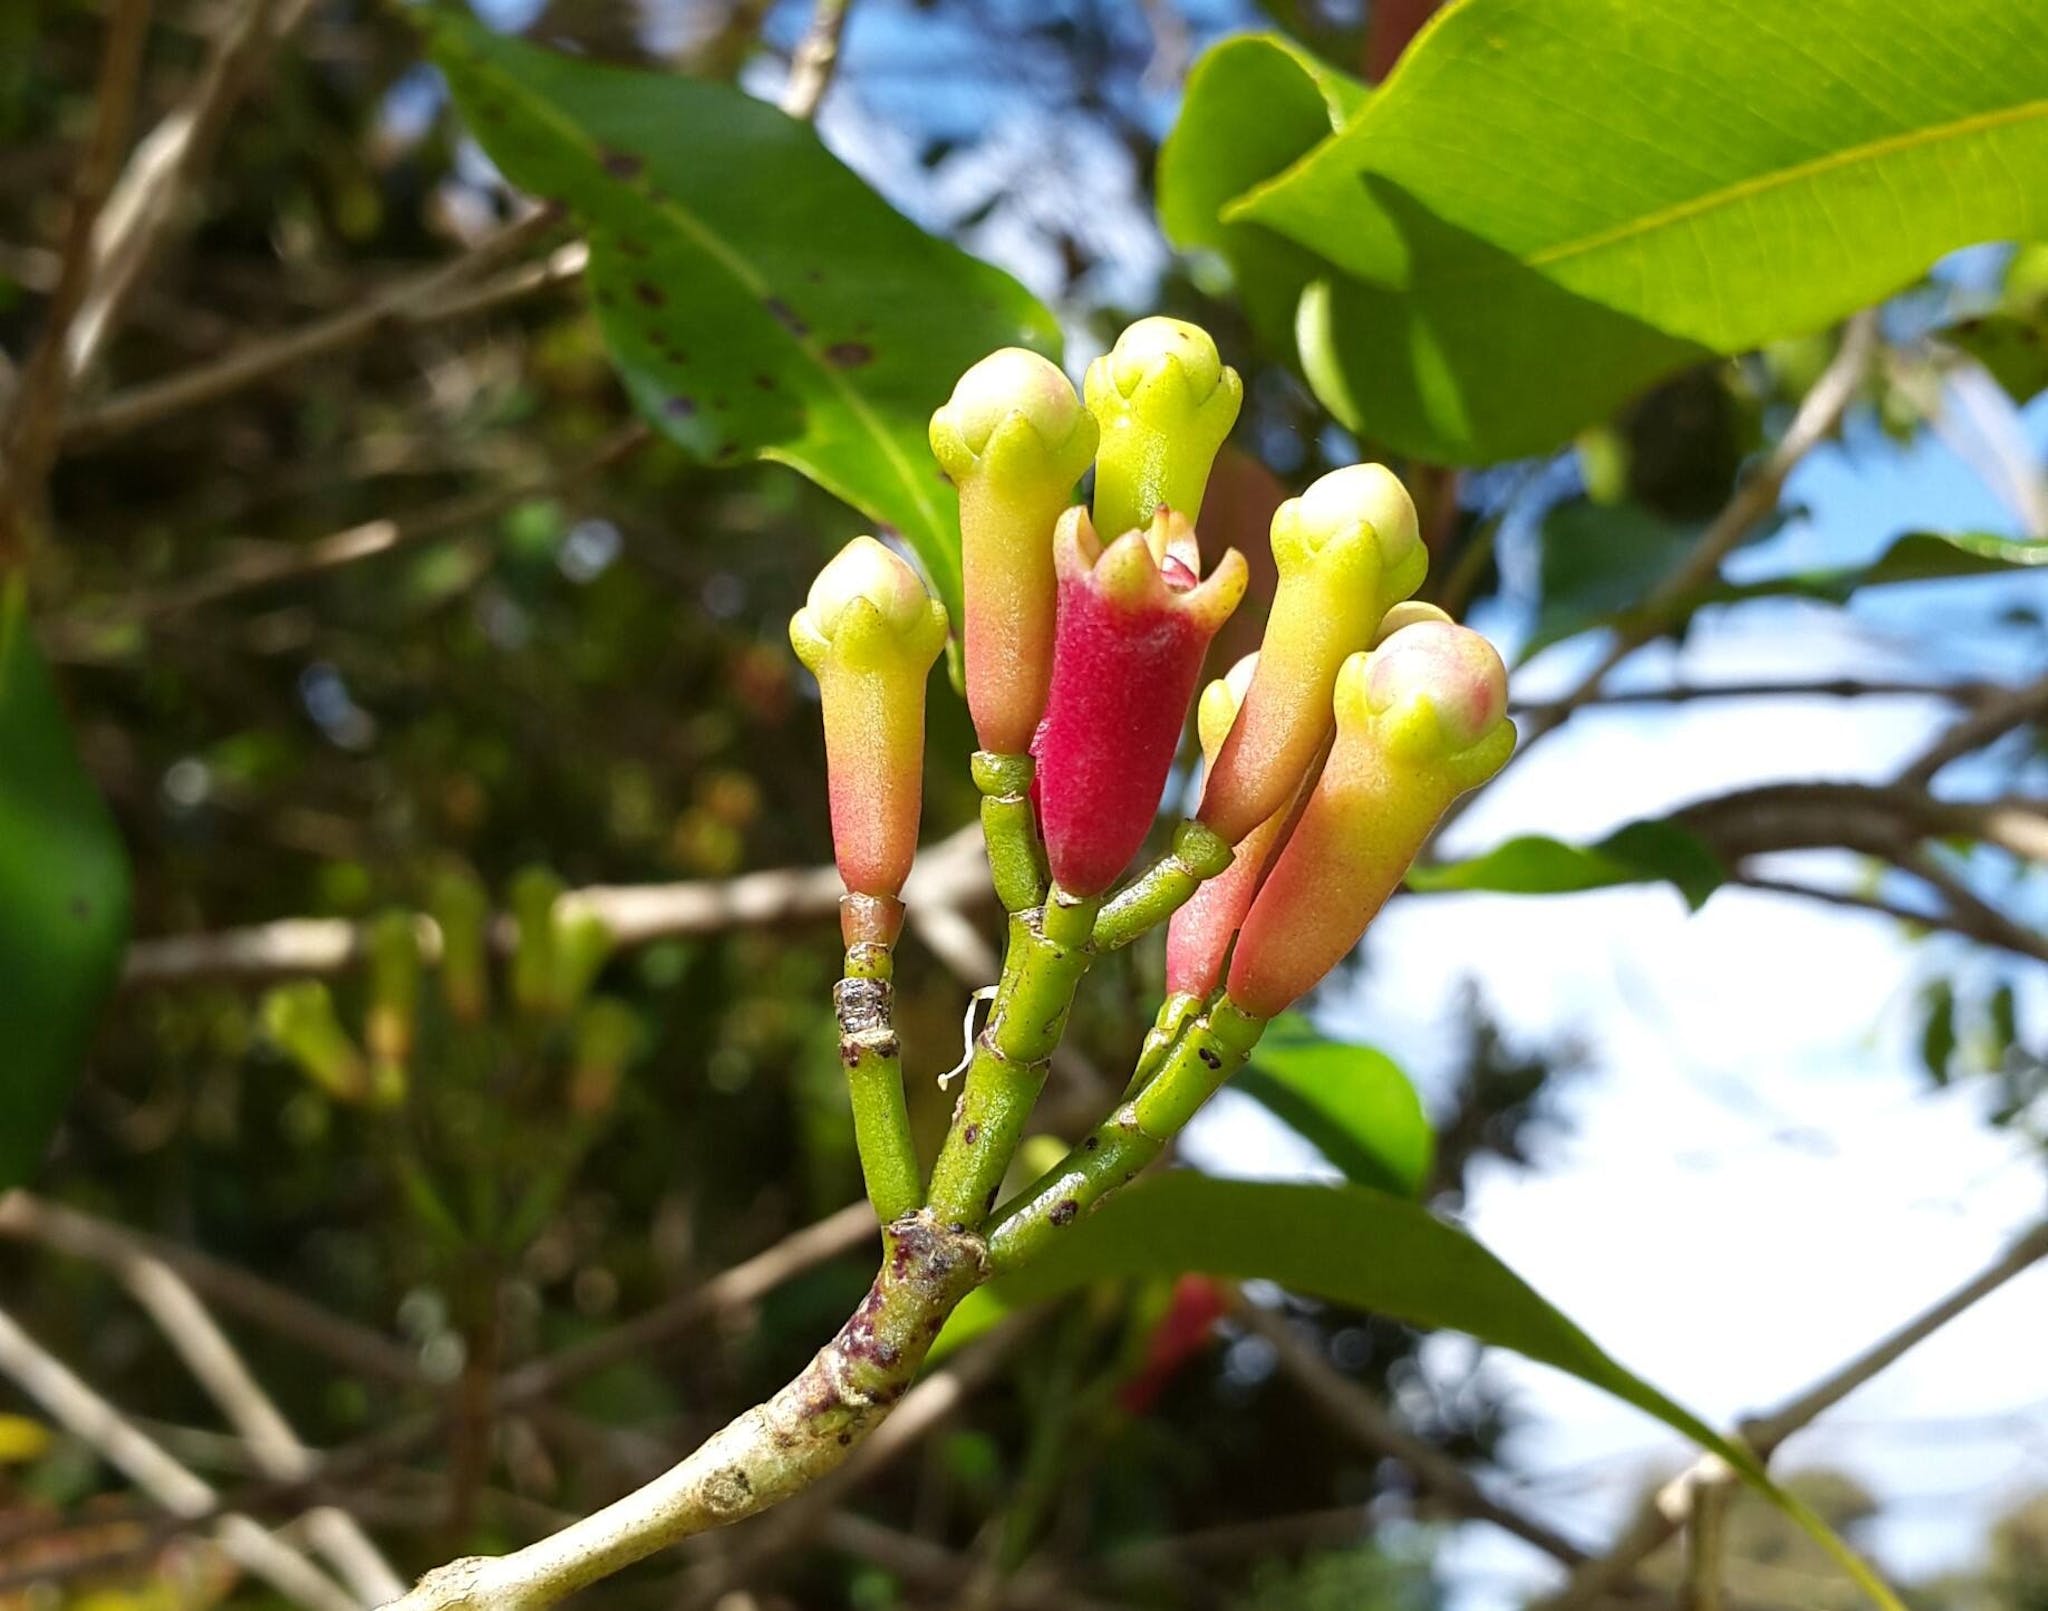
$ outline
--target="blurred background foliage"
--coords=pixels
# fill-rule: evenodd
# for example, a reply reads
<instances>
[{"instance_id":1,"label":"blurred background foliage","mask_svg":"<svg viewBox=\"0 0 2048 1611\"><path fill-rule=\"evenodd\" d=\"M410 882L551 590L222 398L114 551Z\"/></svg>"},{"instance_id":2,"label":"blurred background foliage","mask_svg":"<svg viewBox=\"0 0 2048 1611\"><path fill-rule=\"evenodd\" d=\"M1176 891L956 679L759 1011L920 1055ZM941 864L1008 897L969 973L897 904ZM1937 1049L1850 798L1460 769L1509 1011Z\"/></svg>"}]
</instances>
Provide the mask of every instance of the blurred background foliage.
<instances>
[{"instance_id":1,"label":"blurred background foliage","mask_svg":"<svg viewBox=\"0 0 2048 1611\"><path fill-rule=\"evenodd\" d=\"M542 866L569 887L709 879L826 859L826 797L811 694L784 645L785 621L816 564L868 521L778 465L706 466L639 423L574 274L500 295L494 268L409 300L333 351L130 425L113 412L136 389L307 324L362 310L521 216L395 11L349 0L284 1L290 39L263 57L97 375L74 401L31 571L33 610L89 772L109 801L134 868L134 932L158 937L427 907L452 868L493 891ZM866 1288L866 1243L479 1430L460 1386L608 1332L859 1196L828 994L840 953L829 922L665 938L606 958L596 982L638 1025L628 1075L560 1170L573 1105L555 1046L512 1093L394 1115L316 1082L264 1032L247 982L198 979L126 988L107 1012L37 1193L192 1247L398 1340L416 1380L368 1376L259 1325L233 1326L251 1368L308 1444L365 1455L340 1490L407 1572L461 1550L504 1546L610 1495L786 1378ZM863 1490L854 1517L724 1588L718 1608L1104 1602L1300 1611L1420 1611L1446 1603L1430 1559L1445 1513L1276 1372L1273 1347L1200 1282L1099 1296L1055 1312L964 1415ZM1204 528L1255 555L1273 502L1361 450L1255 331L1209 258L1171 258L1150 221L1153 168L1194 49L1230 28L1276 26L1361 77L1428 8L1351 2L875 0L837 84L836 146L919 224L1018 269L1086 357L1136 312L1200 317L1246 375L1246 407ZM1536 637L1573 632L1638 603L1828 361L1831 336L1693 367L1648 389L1563 454L1471 474L1406 462L1452 607L1515 593ZM270 1599L190 1538L172 1538L87 1448L30 1417L0 1419L0 1604L155 1609ZM16 0L0 10L0 350L26 352L53 287L66 187L89 121L106 9L88 0ZM7 1312L226 1494L284 1513L158 1335L99 1269L18 1249L0 1267ZM808 10L756 0L555 0L488 7L487 20L559 50L773 91ZM1915 340L1938 328L2022 404L2048 383L2048 277L2038 250L1911 292L1862 403L1901 439L1923 430L1941 361ZM1459 1077L1436 1097L1428 1201L1455 1212L1475 1164L1539 1162L1579 1049L1511 1043L1469 995ZM1481 1379L1418 1369L1414 1332L1374 1317L1291 1300L1280 1311L1335 1371L1392 1403L1406 1430L1484 1469L1517 1412ZM2048 1085L2011 998L1940 987L1925 1002L1928 1075L2002 1081L1998 1121L2039 1136ZM1986 1542L1982 1572L1913 1588L1926 1611L2043 1611L2048 1552L2038 1500ZM1848 1606L1776 1513L1738 1501L1731 1586L1744 1605ZM237 8L223 0L163 0L150 23L139 130L183 102ZM1157 953L1143 948L1092 984L1074 1039L1104 1069L1131 1057L1159 990ZM962 982L921 945L899 962L897 1021L920 1073L957 1053ZM972 820L965 710L934 691L926 837ZM591 1603L683 1605L722 1572L717 1547L618 1579ZM1495 538L1543 490L1535 588L1502 574ZM457 1430L376 1458L377 1432L454 1390ZM359 975L335 981L336 1021L355 1031L371 1003ZM916 1078L914 1118L934 1144L949 1100ZM441 1100L445 1045L417 1053L412 1084ZM1844 1524L1868 1507L1845 1480L1814 1500ZM1671 1592L1677 1567L1653 1558L1634 1606ZM2044 642L2039 606L2014 607L2019 641ZM530 245L559 253L570 232L543 218Z\"/></svg>"}]
</instances>

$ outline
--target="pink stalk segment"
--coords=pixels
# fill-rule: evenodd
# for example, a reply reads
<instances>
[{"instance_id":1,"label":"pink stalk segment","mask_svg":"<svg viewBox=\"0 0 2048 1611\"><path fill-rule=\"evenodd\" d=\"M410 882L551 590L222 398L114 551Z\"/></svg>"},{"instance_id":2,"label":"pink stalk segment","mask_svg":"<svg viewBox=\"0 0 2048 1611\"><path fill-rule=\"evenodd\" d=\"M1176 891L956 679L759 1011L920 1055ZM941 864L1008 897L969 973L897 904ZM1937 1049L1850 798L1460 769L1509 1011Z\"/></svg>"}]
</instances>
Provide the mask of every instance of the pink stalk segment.
<instances>
[{"instance_id":1,"label":"pink stalk segment","mask_svg":"<svg viewBox=\"0 0 2048 1611\"><path fill-rule=\"evenodd\" d=\"M1024 349L1007 347L969 368L931 421L929 439L935 456L959 492L964 585L963 648L967 700L981 750L996 755L1023 755L1043 712L1052 669L1056 583L1052 555L1053 529L1095 453L1098 428L1064 373L1052 362Z\"/></svg>"},{"instance_id":2,"label":"pink stalk segment","mask_svg":"<svg viewBox=\"0 0 2048 1611\"><path fill-rule=\"evenodd\" d=\"M1129 531L1104 548L1085 510L1076 507L1061 518L1053 545L1059 584L1056 654L1046 713L1033 743L1044 837L1053 878L1064 893L1087 898L1107 890L1141 846L1154 819L1209 642L1245 592L1247 569L1241 554L1228 550L1204 581L1191 523L1176 511L1161 508L1144 531Z\"/></svg>"},{"instance_id":3,"label":"pink stalk segment","mask_svg":"<svg viewBox=\"0 0 2048 1611\"><path fill-rule=\"evenodd\" d=\"M1198 818L1233 845L1287 804L1329 733L1335 678L1348 656L1373 646L1384 615L1421 585L1428 563L1412 502L1399 480L1382 465L1363 463L1328 473L1275 512L1270 537L1279 580L1261 647L1258 671L1206 783Z\"/></svg>"},{"instance_id":4,"label":"pink stalk segment","mask_svg":"<svg viewBox=\"0 0 2048 1611\"><path fill-rule=\"evenodd\" d=\"M870 536L855 537L819 574L789 630L797 656L818 680L821 693L835 859L848 893L893 904L910 870L916 847L921 806L926 680L946 637L947 616L906 561Z\"/></svg>"},{"instance_id":5,"label":"pink stalk segment","mask_svg":"<svg viewBox=\"0 0 2048 1611\"><path fill-rule=\"evenodd\" d=\"M1111 351L1088 366L1083 392L1100 428L1093 515L1098 530L1114 535L1143 527L1163 504L1196 523L1214 459L1237 417L1242 401L1242 381L1235 370L1223 364L1214 340L1199 326L1165 317L1149 317L1127 327Z\"/></svg>"},{"instance_id":6,"label":"pink stalk segment","mask_svg":"<svg viewBox=\"0 0 2048 1611\"><path fill-rule=\"evenodd\" d=\"M1315 788L1245 919L1228 974L1228 997L1241 1011L1263 1020L1278 1014L1318 983L1354 946L1391 893L1451 801L1498 771L1514 748L1515 730L1506 717L1507 675L1498 654L1484 638L1464 627L1425 621L1397 632L1378 650L1351 656L1339 674L1335 695L1336 740Z\"/></svg>"},{"instance_id":7,"label":"pink stalk segment","mask_svg":"<svg viewBox=\"0 0 2048 1611\"><path fill-rule=\"evenodd\" d=\"M1203 1003L1219 986L1228 949L1252 903L1268 861L1283 836L1292 808L1285 805L1237 844L1234 859L1225 871L1203 882L1170 920L1166 945L1166 979L1170 1005L1177 997ZM1242 658L1224 678L1212 682L1204 689L1196 712L1205 766L1211 766L1236 720L1247 688L1252 684L1258 656Z\"/></svg>"}]
</instances>

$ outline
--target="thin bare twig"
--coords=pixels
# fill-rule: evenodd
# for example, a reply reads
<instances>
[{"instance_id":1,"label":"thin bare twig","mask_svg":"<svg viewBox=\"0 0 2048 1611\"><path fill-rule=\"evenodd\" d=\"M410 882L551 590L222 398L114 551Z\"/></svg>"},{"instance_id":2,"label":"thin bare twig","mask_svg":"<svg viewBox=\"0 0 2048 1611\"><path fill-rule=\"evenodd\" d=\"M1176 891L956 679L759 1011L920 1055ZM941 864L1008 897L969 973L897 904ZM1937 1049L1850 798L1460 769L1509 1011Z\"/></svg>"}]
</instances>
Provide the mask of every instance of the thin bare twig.
<instances>
[{"instance_id":1,"label":"thin bare twig","mask_svg":"<svg viewBox=\"0 0 2048 1611\"><path fill-rule=\"evenodd\" d=\"M120 322L149 265L170 234L238 99L272 48L284 38L308 10L308 0L248 0L217 43L190 96L143 138L126 166L95 231L93 272L89 294L66 338L66 362L73 379L87 374Z\"/></svg>"},{"instance_id":2,"label":"thin bare twig","mask_svg":"<svg viewBox=\"0 0 2048 1611\"><path fill-rule=\"evenodd\" d=\"M212 1516L218 1505L217 1491L157 1445L0 1310L0 1368L61 1425L122 1472L165 1510L182 1517ZM246 1516L226 1513L213 1522L213 1539L226 1554L296 1603L316 1611L360 1611L357 1601L296 1549Z\"/></svg>"},{"instance_id":3,"label":"thin bare twig","mask_svg":"<svg viewBox=\"0 0 2048 1611\"><path fill-rule=\"evenodd\" d=\"M72 378L65 354L70 333L92 287L94 232L108 196L130 130L152 0L114 0L95 98L94 126L79 165L55 287L45 313L42 334L26 364L0 434L0 570L17 565L26 557L30 530L41 508L44 485L55 449L57 425Z\"/></svg>"},{"instance_id":4,"label":"thin bare twig","mask_svg":"<svg viewBox=\"0 0 2048 1611\"><path fill-rule=\"evenodd\" d=\"M89 449L166 418L175 417L305 365L392 332L419 329L476 313L578 277L588 257L580 241L561 248L545 259L478 287L475 282L484 274L540 241L560 223L555 212L543 208L501 229L460 256L404 280L333 315L280 334L258 338L216 360L119 393L96 405L74 412L63 422L62 445L67 452Z\"/></svg>"},{"instance_id":5,"label":"thin bare twig","mask_svg":"<svg viewBox=\"0 0 2048 1611\"><path fill-rule=\"evenodd\" d=\"M161 589L139 591L65 624L59 641L86 643L97 633L207 606L258 589L312 576L463 530L540 494L569 489L614 466L649 440L651 431L636 422L619 430L597 449L561 471L455 497L402 517L378 519L304 543L277 543L251 548L220 568Z\"/></svg>"},{"instance_id":6,"label":"thin bare twig","mask_svg":"<svg viewBox=\"0 0 2048 1611\"><path fill-rule=\"evenodd\" d=\"M141 1254L123 1260L119 1276L240 1436L263 1475L284 1480L304 1480L313 1476L318 1462L255 1379L239 1353L187 1283L164 1262ZM364 1605L377 1605L402 1593L404 1585L353 1517L335 1507L323 1506L307 1512L302 1521L308 1540L324 1555Z\"/></svg>"},{"instance_id":7,"label":"thin bare twig","mask_svg":"<svg viewBox=\"0 0 2048 1611\"><path fill-rule=\"evenodd\" d=\"M1577 710L1762 698L1933 698L1969 707L1985 706L2012 691L1999 684L1970 680L1947 682L1840 677L1805 680L1764 679L1702 684L1675 684L1643 689L1604 689L1580 703ZM1513 715L1539 721L1552 719L1562 711L1564 700L1514 700L1509 707Z\"/></svg>"},{"instance_id":8,"label":"thin bare twig","mask_svg":"<svg viewBox=\"0 0 2048 1611\"><path fill-rule=\"evenodd\" d=\"M1899 785L1925 787L1951 763L1979 750L2010 731L2029 722L2048 718L2048 675L2027 686L2005 690L1945 731L1929 749L1902 770L1897 779Z\"/></svg>"},{"instance_id":9,"label":"thin bare twig","mask_svg":"<svg viewBox=\"0 0 2048 1611\"><path fill-rule=\"evenodd\" d=\"M608 926L617 945L634 947L659 938L824 919L836 916L844 888L833 866L762 871L726 880L638 886L592 886L564 897L576 911L595 915ZM251 928L140 941L130 948L123 980L125 989L176 984L200 979L262 983L289 976L334 974L355 966L362 957L363 930L343 919L288 919ZM972 825L922 850L904 896L911 904L960 904L985 897L986 869L978 825ZM423 949L429 962L438 957L439 934L422 921ZM511 928L501 923L496 938L509 945Z\"/></svg>"},{"instance_id":10,"label":"thin bare twig","mask_svg":"<svg viewBox=\"0 0 2048 1611\"><path fill-rule=\"evenodd\" d=\"M1569 1566L1586 1561L1586 1551L1548 1527L1486 1494L1465 1469L1438 1449L1405 1430L1364 1388L1337 1373L1283 1316L1242 1300L1237 1307L1238 1320L1273 1346L1278 1366L1329 1415L1335 1426L1373 1455L1395 1460L1408 1470L1419 1486L1460 1515L1498 1526Z\"/></svg>"},{"instance_id":11,"label":"thin bare twig","mask_svg":"<svg viewBox=\"0 0 2048 1611\"><path fill-rule=\"evenodd\" d=\"M789 77L780 101L781 109L791 117L807 121L813 118L837 71L850 0L816 0L811 21L791 59Z\"/></svg>"},{"instance_id":12,"label":"thin bare twig","mask_svg":"<svg viewBox=\"0 0 2048 1611\"><path fill-rule=\"evenodd\" d=\"M2048 1221L2035 1226L1982 1272L1774 1411L1742 1422L1737 1435L1763 1461L1768 1461L1780 1445L1951 1321L2048 1256ZM1619 1540L1605 1554L1579 1568L1560 1591L1541 1603L1540 1611L1559 1611L1595 1604L1629 1579L1641 1562L1675 1534L1689 1515L1695 1484L1712 1474L1704 1460L1659 1489Z\"/></svg>"}]
</instances>

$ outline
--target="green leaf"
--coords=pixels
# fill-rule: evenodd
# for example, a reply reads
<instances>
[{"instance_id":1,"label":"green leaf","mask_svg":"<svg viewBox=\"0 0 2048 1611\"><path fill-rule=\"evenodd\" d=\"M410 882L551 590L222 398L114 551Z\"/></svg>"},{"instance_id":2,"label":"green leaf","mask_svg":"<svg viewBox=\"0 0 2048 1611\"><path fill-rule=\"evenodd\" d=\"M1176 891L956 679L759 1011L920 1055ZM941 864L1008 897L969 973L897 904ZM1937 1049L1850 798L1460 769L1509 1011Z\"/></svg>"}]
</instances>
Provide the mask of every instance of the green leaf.
<instances>
[{"instance_id":1,"label":"green leaf","mask_svg":"<svg viewBox=\"0 0 2048 1611\"><path fill-rule=\"evenodd\" d=\"M1955 996L1952 982L1944 978L1930 986L1923 998L1925 1012L1920 1047L1923 1066L1935 1085L1944 1087L1950 1082L1952 1062L1958 1046Z\"/></svg>"},{"instance_id":2,"label":"green leaf","mask_svg":"<svg viewBox=\"0 0 2048 1611\"><path fill-rule=\"evenodd\" d=\"M1723 1459L1821 1542L1879 1605L1900 1611L1899 1602L1811 1510L1773 1483L1751 1455L1617 1362L1477 1241L1402 1198L1355 1186L1326 1187L1221 1180L1178 1170L1128 1188L1064 1232L1048 1254L970 1296L942 1335L935 1356L979 1335L1015 1309L1103 1280L1151 1279L1195 1271L1235 1279L1266 1279L1295 1291L1423 1326L1455 1329L1569 1373L1644 1411Z\"/></svg>"},{"instance_id":3,"label":"green leaf","mask_svg":"<svg viewBox=\"0 0 2048 1611\"><path fill-rule=\"evenodd\" d=\"M130 897L127 862L112 819L82 765L48 671L28 626L25 591L18 577L0 583L0 915L0 1044L7 1048L0 1084L6 1117L0 1124L0 1191L25 1181L40 1160L79 1069L93 1028L117 978L128 935Z\"/></svg>"},{"instance_id":4,"label":"green leaf","mask_svg":"<svg viewBox=\"0 0 2048 1611\"><path fill-rule=\"evenodd\" d=\"M2037 317L2031 319L1995 312L1944 330L1941 338L1975 358L2016 404L2024 406L2048 387L2048 326Z\"/></svg>"},{"instance_id":5,"label":"green leaf","mask_svg":"<svg viewBox=\"0 0 2048 1611\"><path fill-rule=\"evenodd\" d=\"M1809 0L1794 7L1766 0L1465 0L1444 10L1347 124L1292 167L1220 209L1226 224L1257 224L1315 253L1324 268L1299 301L1297 357L1325 404L1353 429L1419 457L1475 463L1554 449L1656 377L1699 359L1818 329L1909 284L1945 252L1974 242L2048 234L2048 30L2022 25L2008 0Z\"/></svg>"},{"instance_id":6,"label":"green leaf","mask_svg":"<svg viewBox=\"0 0 2048 1611\"><path fill-rule=\"evenodd\" d=\"M710 463L754 455L786 463L910 541L956 623L960 606L957 501L927 449L927 421L963 370L997 346L1021 344L1056 355L1059 339L1053 318L1011 278L918 230L833 156L809 127L726 85L582 62L491 33L466 16L435 9L423 25L468 126L513 183L570 209L590 240L589 279L603 335L637 407L669 437Z\"/></svg>"},{"instance_id":7,"label":"green leaf","mask_svg":"<svg viewBox=\"0 0 2048 1611\"><path fill-rule=\"evenodd\" d=\"M1379 1050L1328 1039L1297 1014L1288 1014L1274 1021L1260 1041L1249 1066L1234 1080L1235 1087L1258 1101L1315 1146L1349 1181L1413 1198L1421 1196L1434 1161L1434 1136L1414 1086L1395 1062Z\"/></svg>"},{"instance_id":8,"label":"green leaf","mask_svg":"<svg viewBox=\"0 0 2048 1611\"><path fill-rule=\"evenodd\" d=\"M1414 867L1406 880L1417 891L1487 891L1521 894L1570 893L1637 883L1670 882L1696 911L1725 880L1727 872L1711 849L1692 832L1670 821L1648 820L1629 824L1596 844L1581 847L1537 834L1510 839L1477 858L1451 864Z\"/></svg>"},{"instance_id":9,"label":"green leaf","mask_svg":"<svg viewBox=\"0 0 2048 1611\"><path fill-rule=\"evenodd\" d=\"M1221 212L1232 198L1285 170L1341 127L1367 96L1366 87L1276 34L1227 39L1205 54L1190 73L1179 119L1160 151L1157 175L1158 209L1165 232L1181 247L1217 252L1230 264L1240 297L1261 337L1270 345L1289 351L1296 305L1305 286L1323 272L1315 253L1257 224L1225 222Z\"/></svg>"}]
</instances>

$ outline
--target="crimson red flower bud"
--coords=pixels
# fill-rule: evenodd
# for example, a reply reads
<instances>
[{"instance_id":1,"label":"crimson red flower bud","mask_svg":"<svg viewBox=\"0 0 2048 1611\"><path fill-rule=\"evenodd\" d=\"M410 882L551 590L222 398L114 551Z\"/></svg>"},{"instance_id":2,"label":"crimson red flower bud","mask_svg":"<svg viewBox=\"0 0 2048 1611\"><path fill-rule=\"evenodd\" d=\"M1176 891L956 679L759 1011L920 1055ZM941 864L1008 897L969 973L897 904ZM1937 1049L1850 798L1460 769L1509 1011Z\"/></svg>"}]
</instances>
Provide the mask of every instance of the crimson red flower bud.
<instances>
[{"instance_id":1,"label":"crimson red flower bud","mask_svg":"<svg viewBox=\"0 0 2048 1611\"><path fill-rule=\"evenodd\" d=\"M1066 893L1087 897L1105 891L1138 851L1154 818L1209 642L1242 596L1248 575L1241 554L1228 550L1206 581L1200 578L1194 531L1184 516L1162 508L1146 530L1126 533L1104 548L1083 508L1062 516L1054 542L1059 583L1055 659L1045 717L1033 742L1044 837L1052 875Z\"/></svg>"},{"instance_id":2,"label":"crimson red flower bud","mask_svg":"<svg viewBox=\"0 0 2048 1611\"><path fill-rule=\"evenodd\" d=\"M1351 656L1339 674L1335 695L1337 737L1320 779L1245 918L1229 970L1228 996L1243 1012L1262 1019L1277 1015L1314 986L1351 950L1393 890L1452 799L1499 771L1514 747L1515 731L1506 718L1506 673L1497 653L1484 638L1464 627L1426 621L1401 628L1380 649Z\"/></svg>"}]
</instances>

